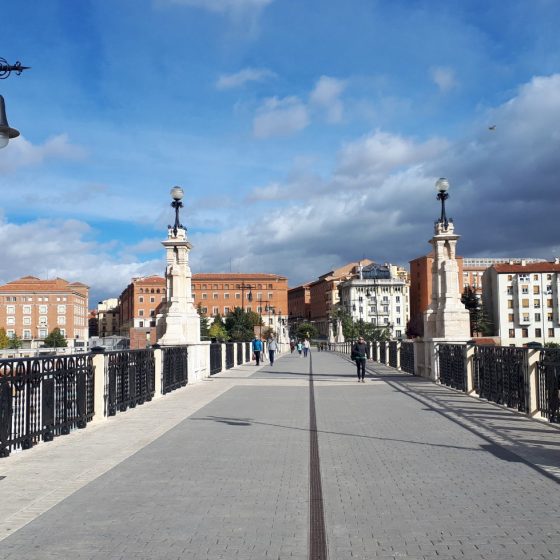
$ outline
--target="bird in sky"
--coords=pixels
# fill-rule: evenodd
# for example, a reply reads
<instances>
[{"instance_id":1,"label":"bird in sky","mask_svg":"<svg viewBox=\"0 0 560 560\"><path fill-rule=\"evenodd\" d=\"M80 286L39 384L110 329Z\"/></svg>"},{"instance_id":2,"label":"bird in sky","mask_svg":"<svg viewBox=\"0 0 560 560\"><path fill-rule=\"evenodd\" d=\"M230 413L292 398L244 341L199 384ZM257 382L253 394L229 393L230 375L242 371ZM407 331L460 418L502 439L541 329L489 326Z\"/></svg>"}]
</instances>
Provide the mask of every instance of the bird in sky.
<instances>
[{"instance_id":1,"label":"bird in sky","mask_svg":"<svg viewBox=\"0 0 560 560\"><path fill-rule=\"evenodd\" d=\"M487 128L491 131L494 131L496 129L496 125L491 125Z\"/></svg>"}]
</instances>

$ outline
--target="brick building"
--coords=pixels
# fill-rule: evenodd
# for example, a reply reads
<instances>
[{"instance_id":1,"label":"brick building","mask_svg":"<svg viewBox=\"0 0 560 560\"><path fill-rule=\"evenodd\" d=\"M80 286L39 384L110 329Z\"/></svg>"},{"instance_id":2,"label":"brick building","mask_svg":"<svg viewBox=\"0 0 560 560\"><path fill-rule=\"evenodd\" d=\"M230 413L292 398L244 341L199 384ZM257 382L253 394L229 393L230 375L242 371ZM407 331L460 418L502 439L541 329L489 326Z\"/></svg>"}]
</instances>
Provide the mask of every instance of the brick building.
<instances>
[{"instance_id":1,"label":"brick building","mask_svg":"<svg viewBox=\"0 0 560 560\"><path fill-rule=\"evenodd\" d=\"M85 347L88 339L88 301L89 287L79 282L69 282L63 279L42 280L33 276L26 276L0 286L0 325L10 337L17 336L22 339L25 348L36 348L42 346L45 338L55 328L59 328L62 334L67 340L69 346Z\"/></svg>"},{"instance_id":2,"label":"brick building","mask_svg":"<svg viewBox=\"0 0 560 560\"><path fill-rule=\"evenodd\" d=\"M288 291L288 314L290 322L302 320L311 320L311 307L310 282L290 289Z\"/></svg>"}]
</instances>

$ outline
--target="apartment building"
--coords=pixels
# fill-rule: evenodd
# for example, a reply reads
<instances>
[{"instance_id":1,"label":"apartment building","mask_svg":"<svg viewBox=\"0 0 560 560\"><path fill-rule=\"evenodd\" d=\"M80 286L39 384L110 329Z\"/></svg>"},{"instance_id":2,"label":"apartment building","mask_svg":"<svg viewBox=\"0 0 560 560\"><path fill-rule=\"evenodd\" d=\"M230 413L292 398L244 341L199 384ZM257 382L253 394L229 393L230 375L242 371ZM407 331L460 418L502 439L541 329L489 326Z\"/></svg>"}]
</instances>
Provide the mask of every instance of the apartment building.
<instances>
[{"instance_id":1,"label":"apartment building","mask_svg":"<svg viewBox=\"0 0 560 560\"><path fill-rule=\"evenodd\" d=\"M409 314L409 289L408 276L405 270L394 265L372 263L364 267L359 267L356 277L341 282L338 286L340 297L340 303L344 310L349 313L354 321L362 320L377 326L388 328L392 338L400 338L404 337Z\"/></svg>"},{"instance_id":2,"label":"apartment building","mask_svg":"<svg viewBox=\"0 0 560 560\"><path fill-rule=\"evenodd\" d=\"M192 278L192 290L196 308L200 305L201 312L207 316L212 317L219 313L224 318L237 307L258 313L262 316L264 324L272 328L280 334L288 316L288 281L286 277L274 274L260 273L195 273Z\"/></svg>"},{"instance_id":3,"label":"apartment building","mask_svg":"<svg viewBox=\"0 0 560 560\"><path fill-rule=\"evenodd\" d=\"M290 321L310 320L311 316L311 306L310 283L307 283L288 290L288 315Z\"/></svg>"},{"instance_id":4,"label":"apartment building","mask_svg":"<svg viewBox=\"0 0 560 560\"><path fill-rule=\"evenodd\" d=\"M97 324L97 336L102 337L114 336L120 334L120 317L119 302L118 298L109 298L98 303L96 312Z\"/></svg>"},{"instance_id":5,"label":"apartment building","mask_svg":"<svg viewBox=\"0 0 560 560\"><path fill-rule=\"evenodd\" d=\"M68 340L68 346L85 347L88 339L88 301L89 287L79 282L69 282L61 278L42 280L33 276L26 276L0 286L0 325L10 337L17 336L22 339L25 348L36 348L42 346L45 338L55 328L59 328L62 334Z\"/></svg>"},{"instance_id":6,"label":"apartment building","mask_svg":"<svg viewBox=\"0 0 560 560\"><path fill-rule=\"evenodd\" d=\"M492 321L495 335L500 337L502 345L512 345L521 346L529 342L538 342L542 344L549 342L560 343L559 295L560 291L560 263L557 258L554 262L528 262L523 260L518 264L497 264L487 269L483 275L483 301Z\"/></svg>"}]
</instances>

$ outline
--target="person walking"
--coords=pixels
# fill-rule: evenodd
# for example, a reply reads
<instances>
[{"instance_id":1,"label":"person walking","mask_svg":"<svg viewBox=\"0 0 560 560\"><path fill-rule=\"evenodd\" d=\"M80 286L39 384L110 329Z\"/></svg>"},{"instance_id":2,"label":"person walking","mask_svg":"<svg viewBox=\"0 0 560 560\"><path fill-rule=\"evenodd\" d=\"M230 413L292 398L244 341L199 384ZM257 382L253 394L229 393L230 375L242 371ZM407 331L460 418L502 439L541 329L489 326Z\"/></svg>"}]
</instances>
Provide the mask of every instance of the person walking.
<instances>
[{"instance_id":1,"label":"person walking","mask_svg":"<svg viewBox=\"0 0 560 560\"><path fill-rule=\"evenodd\" d=\"M293 353L295 348L295 342L292 338L290 341L290 347L291 353Z\"/></svg>"},{"instance_id":2,"label":"person walking","mask_svg":"<svg viewBox=\"0 0 560 560\"><path fill-rule=\"evenodd\" d=\"M356 363L357 370L358 382L365 382L364 378L365 376L365 367L367 356L367 345L363 337L361 335L358 340L354 345L352 349L351 357Z\"/></svg>"},{"instance_id":3,"label":"person walking","mask_svg":"<svg viewBox=\"0 0 560 560\"><path fill-rule=\"evenodd\" d=\"M263 345L261 340L255 335L252 345L253 354L256 362L256 366L259 366L260 363L261 353L263 349Z\"/></svg>"},{"instance_id":4,"label":"person walking","mask_svg":"<svg viewBox=\"0 0 560 560\"><path fill-rule=\"evenodd\" d=\"M278 345L273 335L272 334L268 341L268 349L270 365L272 366L274 363L275 358L275 354L278 349Z\"/></svg>"},{"instance_id":5,"label":"person walking","mask_svg":"<svg viewBox=\"0 0 560 560\"><path fill-rule=\"evenodd\" d=\"M308 353L310 349L310 343L308 339L307 338L304 340L303 347L304 357L307 357Z\"/></svg>"},{"instance_id":6,"label":"person walking","mask_svg":"<svg viewBox=\"0 0 560 560\"><path fill-rule=\"evenodd\" d=\"M297 345L297 349L298 353L302 358L302 353L303 345L301 341L302 340L298 340Z\"/></svg>"}]
</instances>

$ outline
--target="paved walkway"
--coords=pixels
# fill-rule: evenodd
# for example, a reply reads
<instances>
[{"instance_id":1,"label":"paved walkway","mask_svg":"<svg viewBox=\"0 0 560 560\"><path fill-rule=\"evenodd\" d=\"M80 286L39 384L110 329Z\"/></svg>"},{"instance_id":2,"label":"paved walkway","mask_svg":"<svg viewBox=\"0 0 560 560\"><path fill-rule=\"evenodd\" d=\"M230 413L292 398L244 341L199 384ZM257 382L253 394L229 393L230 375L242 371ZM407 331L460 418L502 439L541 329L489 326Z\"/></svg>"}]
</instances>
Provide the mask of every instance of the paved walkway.
<instances>
[{"instance_id":1,"label":"paved walkway","mask_svg":"<svg viewBox=\"0 0 560 560\"><path fill-rule=\"evenodd\" d=\"M370 559L375 558L448 559L560 559L560 430L426 381L371 363L366 383L357 383L352 362L336 354L317 352L307 359L292 355L282 356L273 366L236 368L85 429L0 461L0 559L144 560L165 559Z\"/></svg>"}]
</instances>

